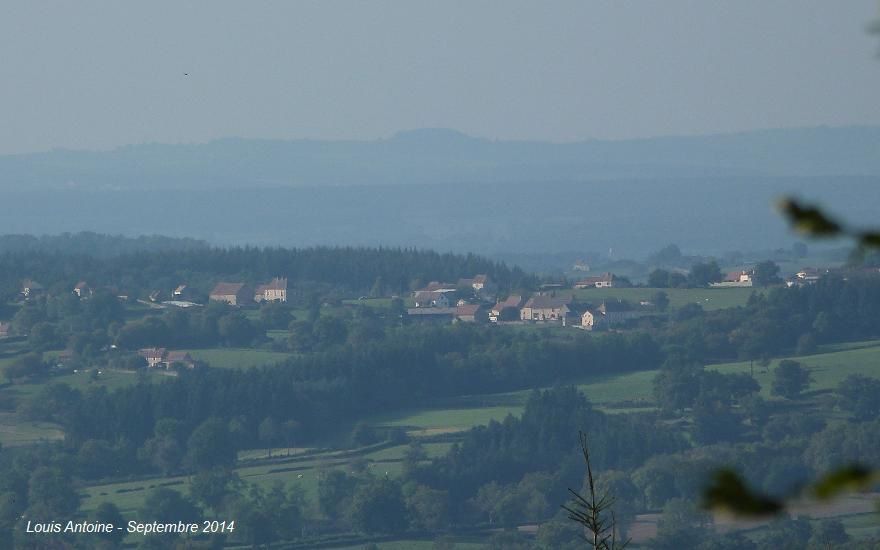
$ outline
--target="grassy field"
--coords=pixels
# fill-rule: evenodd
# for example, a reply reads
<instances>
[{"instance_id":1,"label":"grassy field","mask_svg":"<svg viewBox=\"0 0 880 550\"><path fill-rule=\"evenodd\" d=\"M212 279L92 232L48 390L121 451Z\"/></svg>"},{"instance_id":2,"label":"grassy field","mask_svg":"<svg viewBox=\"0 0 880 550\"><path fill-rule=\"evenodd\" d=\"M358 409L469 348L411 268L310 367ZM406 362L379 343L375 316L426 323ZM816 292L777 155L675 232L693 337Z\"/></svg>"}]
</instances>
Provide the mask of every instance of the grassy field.
<instances>
[{"instance_id":1,"label":"grassy field","mask_svg":"<svg viewBox=\"0 0 880 550\"><path fill-rule=\"evenodd\" d=\"M60 427L52 423L23 420L13 413L0 413L0 444L5 447L9 446L26 445L46 441L63 439L63 433Z\"/></svg>"},{"instance_id":2,"label":"grassy field","mask_svg":"<svg viewBox=\"0 0 880 550\"><path fill-rule=\"evenodd\" d=\"M312 455L296 461L267 463L235 468L238 475L245 481L267 489L280 481L289 487L295 486L307 502L315 502L320 471L327 469L341 469L351 472L351 463L359 457L368 460L368 468L374 475L396 477L402 474L402 461L408 445L398 445L358 455L342 455L338 450ZM184 493L188 491L189 479L185 476L170 477L90 486L81 491L84 497L82 507L84 511L93 511L101 502L108 501L115 503L125 513L139 510L150 491L161 486L167 486ZM424 449L429 458L440 456L448 451L452 443L424 443Z\"/></svg>"},{"instance_id":3,"label":"grassy field","mask_svg":"<svg viewBox=\"0 0 880 550\"><path fill-rule=\"evenodd\" d=\"M248 368L279 363L289 358L292 354L264 350L240 348L214 348L212 349L196 349L186 350L196 359L208 363L211 367L222 368Z\"/></svg>"},{"instance_id":4,"label":"grassy field","mask_svg":"<svg viewBox=\"0 0 880 550\"><path fill-rule=\"evenodd\" d=\"M734 287L732 288L661 289L647 288L633 288L577 289L563 292L570 293L579 300L583 301L600 302L605 299L622 299L636 304L643 300L651 300L657 292L662 291L666 293L670 301L669 307L675 309L690 303L698 303L706 310L715 310L742 306L746 304L751 294L759 289Z\"/></svg>"},{"instance_id":5,"label":"grassy field","mask_svg":"<svg viewBox=\"0 0 880 550\"><path fill-rule=\"evenodd\" d=\"M50 377L37 383L16 385L0 390L4 394L8 396L23 397L31 395L47 384L59 383L66 384L73 388L84 391L91 387L106 387L109 391L136 384L142 375L147 381L156 382L169 379L173 375L161 370L150 370L139 373L133 371L109 369L99 369L100 374L93 375L91 370Z\"/></svg>"},{"instance_id":6,"label":"grassy field","mask_svg":"<svg viewBox=\"0 0 880 550\"><path fill-rule=\"evenodd\" d=\"M421 433L432 435L439 433L460 431L477 425L486 424L492 419L501 420L508 414L520 415L531 390L524 391L465 397L448 405L375 417L370 422L379 425L404 426L416 429L414 435ZM880 341L868 341L824 347L821 353L794 358L810 369L814 381L811 390L834 389L846 376L853 374L880 377ZM577 386L597 407L609 413L647 410L653 405L652 382L658 371L639 371L620 375L610 375L595 377L581 382ZM762 396L769 397L773 369L779 362L775 359L766 371L755 363L754 368L755 378L762 387ZM750 372L749 361L740 362L711 365L707 367L726 373ZM630 406L623 409L612 406L624 403ZM466 408L463 403L471 403Z\"/></svg>"},{"instance_id":7,"label":"grassy field","mask_svg":"<svg viewBox=\"0 0 880 550\"><path fill-rule=\"evenodd\" d=\"M871 341L826 347L827 352L798 357L790 357L809 369L813 380L810 390L823 390L834 389L843 379L852 374L859 374L871 377L880 377L880 341ZM762 394L768 397L773 370L778 364L778 360L773 360L767 370L755 364L754 368L755 377L762 386ZM725 373L742 372L750 372L750 363L746 361L713 365L709 367Z\"/></svg>"},{"instance_id":8,"label":"grassy field","mask_svg":"<svg viewBox=\"0 0 880 550\"><path fill-rule=\"evenodd\" d=\"M508 414L519 415L522 411L522 405L506 405L504 406L483 406L467 408L447 408L423 409L412 411L405 411L373 417L369 422L378 426L397 426L409 428L411 435L423 436L464 431L478 425L488 424L492 420L502 421Z\"/></svg>"}]
</instances>

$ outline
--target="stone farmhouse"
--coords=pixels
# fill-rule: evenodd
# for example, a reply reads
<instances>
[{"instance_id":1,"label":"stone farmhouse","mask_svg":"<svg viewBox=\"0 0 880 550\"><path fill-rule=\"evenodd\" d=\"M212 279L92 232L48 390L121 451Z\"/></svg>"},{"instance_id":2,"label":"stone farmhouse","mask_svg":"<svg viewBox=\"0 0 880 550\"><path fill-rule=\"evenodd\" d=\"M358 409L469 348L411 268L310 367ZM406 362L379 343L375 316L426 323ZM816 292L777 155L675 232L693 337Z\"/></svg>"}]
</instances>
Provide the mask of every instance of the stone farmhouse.
<instances>
[{"instance_id":1,"label":"stone farmhouse","mask_svg":"<svg viewBox=\"0 0 880 550\"><path fill-rule=\"evenodd\" d=\"M417 308L450 308L450 303L445 292L435 291L417 291L414 296L415 306Z\"/></svg>"},{"instance_id":2,"label":"stone farmhouse","mask_svg":"<svg viewBox=\"0 0 880 550\"><path fill-rule=\"evenodd\" d=\"M645 316L646 312L633 307L629 303L618 300L613 301L603 301L601 305L596 308L589 309L582 314L581 319L581 328L591 331L606 328L610 328L624 323L630 320Z\"/></svg>"},{"instance_id":3,"label":"stone farmhouse","mask_svg":"<svg viewBox=\"0 0 880 550\"><path fill-rule=\"evenodd\" d=\"M93 292L89 285L85 281L81 281L74 286L73 293L79 298L85 298L91 296Z\"/></svg>"},{"instance_id":4,"label":"stone farmhouse","mask_svg":"<svg viewBox=\"0 0 880 550\"><path fill-rule=\"evenodd\" d=\"M559 297L544 295L537 295L531 297L525 304L520 311L520 318L522 321L543 322L559 322L566 325L566 318L571 310L569 306L572 300L570 296Z\"/></svg>"},{"instance_id":5,"label":"stone farmhouse","mask_svg":"<svg viewBox=\"0 0 880 550\"><path fill-rule=\"evenodd\" d=\"M501 319L503 311L511 309L516 312L516 318L519 319L519 310L523 303L522 295L511 295L503 301L498 302L489 310L489 321L493 323L498 323Z\"/></svg>"},{"instance_id":6,"label":"stone farmhouse","mask_svg":"<svg viewBox=\"0 0 880 550\"><path fill-rule=\"evenodd\" d=\"M244 283L238 282L233 283L223 282L218 282L210 294L208 300L216 302L223 302L235 306L244 305L250 302L253 295Z\"/></svg>"},{"instance_id":7,"label":"stone farmhouse","mask_svg":"<svg viewBox=\"0 0 880 550\"><path fill-rule=\"evenodd\" d=\"M615 277L613 273L607 272L599 276L593 277L589 277L575 283L573 287L577 289L594 288L611 288L615 286Z\"/></svg>"},{"instance_id":8,"label":"stone farmhouse","mask_svg":"<svg viewBox=\"0 0 880 550\"><path fill-rule=\"evenodd\" d=\"M197 362L188 352L182 351L169 351L164 348L145 348L138 351L138 354L146 360L149 368L156 368L163 367L168 370L174 366L182 366L189 369L193 369L197 366Z\"/></svg>"},{"instance_id":9,"label":"stone farmhouse","mask_svg":"<svg viewBox=\"0 0 880 550\"><path fill-rule=\"evenodd\" d=\"M254 296L254 301L258 303L263 302L287 302L287 296L288 282L286 278L280 278L276 277L270 282L266 284L260 285L256 288Z\"/></svg>"},{"instance_id":10,"label":"stone farmhouse","mask_svg":"<svg viewBox=\"0 0 880 550\"><path fill-rule=\"evenodd\" d=\"M721 282L713 283L710 284L711 287L749 287L753 286L752 275L752 270L741 270L727 273Z\"/></svg>"}]
</instances>

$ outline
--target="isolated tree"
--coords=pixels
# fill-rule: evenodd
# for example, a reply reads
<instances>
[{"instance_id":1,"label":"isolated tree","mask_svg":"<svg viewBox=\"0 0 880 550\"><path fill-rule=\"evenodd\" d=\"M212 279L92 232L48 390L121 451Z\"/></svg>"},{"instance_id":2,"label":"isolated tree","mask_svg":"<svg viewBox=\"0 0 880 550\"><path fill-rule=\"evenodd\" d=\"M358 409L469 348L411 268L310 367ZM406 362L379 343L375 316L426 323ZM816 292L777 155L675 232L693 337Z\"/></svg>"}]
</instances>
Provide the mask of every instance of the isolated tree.
<instances>
[{"instance_id":1,"label":"isolated tree","mask_svg":"<svg viewBox=\"0 0 880 550\"><path fill-rule=\"evenodd\" d=\"M683 288L687 286L687 277L683 273L675 272L670 272L667 285L670 288Z\"/></svg>"},{"instance_id":2,"label":"isolated tree","mask_svg":"<svg viewBox=\"0 0 880 550\"><path fill-rule=\"evenodd\" d=\"M667 293L662 291L659 291L653 295L652 300L651 300L657 309L658 311L662 312L666 311L669 305L669 299Z\"/></svg>"},{"instance_id":3,"label":"isolated tree","mask_svg":"<svg viewBox=\"0 0 880 550\"><path fill-rule=\"evenodd\" d=\"M705 263L697 263L693 265L688 276L688 281L692 286L701 287L707 286L711 283L720 281L723 276L717 263L713 260Z\"/></svg>"},{"instance_id":4,"label":"isolated tree","mask_svg":"<svg viewBox=\"0 0 880 550\"><path fill-rule=\"evenodd\" d=\"M669 279L670 271L658 268L653 270L648 276L647 283L650 288L667 288L669 285Z\"/></svg>"},{"instance_id":5,"label":"isolated tree","mask_svg":"<svg viewBox=\"0 0 880 550\"><path fill-rule=\"evenodd\" d=\"M781 283L783 281L779 276L780 269L778 265L772 261L768 260L756 264L752 277L753 284L760 287L770 286L769 285Z\"/></svg>"},{"instance_id":6,"label":"isolated tree","mask_svg":"<svg viewBox=\"0 0 880 550\"><path fill-rule=\"evenodd\" d=\"M794 399L800 396L801 393L808 388L811 381L810 372L797 361L789 360L782 360L774 370L771 388L771 394L789 399Z\"/></svg>"}]
</instances>

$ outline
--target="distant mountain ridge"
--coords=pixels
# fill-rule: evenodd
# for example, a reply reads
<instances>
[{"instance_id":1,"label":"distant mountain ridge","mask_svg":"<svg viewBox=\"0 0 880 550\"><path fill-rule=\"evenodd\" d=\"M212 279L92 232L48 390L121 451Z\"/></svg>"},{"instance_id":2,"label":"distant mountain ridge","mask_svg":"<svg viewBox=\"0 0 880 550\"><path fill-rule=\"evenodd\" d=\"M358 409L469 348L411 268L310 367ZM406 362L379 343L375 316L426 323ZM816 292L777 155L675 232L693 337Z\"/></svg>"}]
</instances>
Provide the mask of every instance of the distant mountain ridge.
<instances>
[{"instance_id":1,"label":"distant mountain ridge","mask_svg":"<svg viewBox=\"0 0 880 550\"><path fill-rule=\"evenodd\" d=\"M497 141L472 137L450 129L423 129L401 132L388 139L369 141L268 140L231 138L190 145L147 144L127 146L104 152L58 150L41 153L0 156L0 191L48 189L196 189L347 185L567 182L610 179L654 179L718 177L880 176L880 127L861 127L776 129L703 136L664 137L616 141L593 140L571 143L528 141Z\"/></svg>"}]
</instances>

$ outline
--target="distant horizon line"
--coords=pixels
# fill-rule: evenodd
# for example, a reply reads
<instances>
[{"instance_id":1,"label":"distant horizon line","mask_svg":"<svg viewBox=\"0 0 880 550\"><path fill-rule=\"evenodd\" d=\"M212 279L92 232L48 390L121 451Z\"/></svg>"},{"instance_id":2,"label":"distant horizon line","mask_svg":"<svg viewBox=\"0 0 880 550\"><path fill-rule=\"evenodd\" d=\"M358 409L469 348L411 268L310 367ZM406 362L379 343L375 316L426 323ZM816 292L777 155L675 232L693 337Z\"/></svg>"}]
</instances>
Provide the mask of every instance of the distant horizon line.
<instances>
[{"instance_id":1,"label":"distant horizon line","mask_svg":"<svg viewBox=\"0 0 880 550\"><path fill-rule=\"evenodd\" d=\"M301 138L224 136L201 141L150 141L126 143L106 148L82 148L56 147L25 152L5 153L0 152L0 157L18 157L58 153L110 153L133 148L155 146L178 147L198 147L223 142L263 142L296 143L308 142L315 143L351 143L370 144L388 142L412 136L433 134L492 143L534 143L560 145L568 145L590 143L610 143L645 142L669 139L688 139L730 137L778 132L820 130L863 130L880 129L880 124L847 124L837 125L821 124L817 125L770 127L702 133L676 133L624 138L588 138L564 140L558 140L534 138L496 138L474 135L454 128L434 126L429 126L398 130L387 136L372 138L321 138L299 137Z\"/></svg>"}]
</instances>

